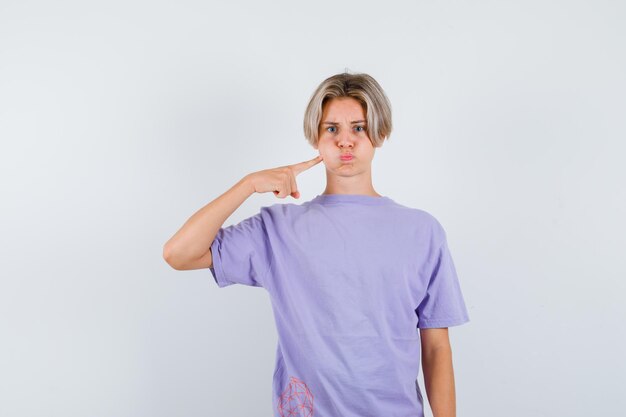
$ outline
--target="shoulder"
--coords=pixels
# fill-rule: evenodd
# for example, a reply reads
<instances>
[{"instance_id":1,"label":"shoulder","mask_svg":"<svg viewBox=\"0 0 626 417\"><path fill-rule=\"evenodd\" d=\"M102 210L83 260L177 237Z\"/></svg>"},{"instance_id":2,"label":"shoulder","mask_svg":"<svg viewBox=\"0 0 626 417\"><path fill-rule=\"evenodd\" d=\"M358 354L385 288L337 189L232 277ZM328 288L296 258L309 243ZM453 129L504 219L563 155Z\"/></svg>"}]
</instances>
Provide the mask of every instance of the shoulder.
<instances>
[{"instance_id":1,"label":"shoulder","mask_svg":"<svg viewBox=\"0 0 626 417\"><path fill-rule=\"evenodd\" d=\"M416 215L423 223L428 225L433 233L440 234L445 233L443 226L436 216L431 213L427 211L420 209L413 209L417 211Z\"/></svg>"},{"instance_id":2,"label":"shoulder","mask_svg":"<svg viewBox=\"0 0 626 417\"><path fill-rule=\"evenodd\" d=\"M437 218L430 212L424 209L413 207L408 206L398 203L394 201L394 203L391 207L395 209L397 214L405 214L410 217L412 221L418 224L425 226L429 226L435 228L441 228L441 224Z\"/></svg>"},{"instance_id":3,"label":"shoulder","mask_svg":"<svg viewBox=\"0 0 626 417\"><path fill-rule=\"evenodd\" d=\"M262 206L261 207L257 215L267 224L279 224L292 219L299 217L302 213L306 212L306 204L284 203L276 203Z\"/></svg>"},{"instance_id":4,"label":"shoulder","mask_svg":"<svg viewBox=\"0 0 626 417\"><path fill-rule=\"evenodd\" d=\"M427 238L434 244L440 243L446 239L446 233L442 224L434 214L424 209L406 206L396 203L395 206L397 209L396 214L404 213L398 217L403 219L403 222L407 221L412 226L409 228L422 238Z\"/></svg>"},{"instance_id":5,"label":"shoulder","mask_svg":"<svg viewBox=\"0 0 626 417\"><path fill-rule=\"evenodd\" d=\"M268 205L262 206L260 210L261 213L267 215L289 215L297 212L304 211L306 203L301 204L289 203L275 203Z\"/></svg>"}]
</instances>

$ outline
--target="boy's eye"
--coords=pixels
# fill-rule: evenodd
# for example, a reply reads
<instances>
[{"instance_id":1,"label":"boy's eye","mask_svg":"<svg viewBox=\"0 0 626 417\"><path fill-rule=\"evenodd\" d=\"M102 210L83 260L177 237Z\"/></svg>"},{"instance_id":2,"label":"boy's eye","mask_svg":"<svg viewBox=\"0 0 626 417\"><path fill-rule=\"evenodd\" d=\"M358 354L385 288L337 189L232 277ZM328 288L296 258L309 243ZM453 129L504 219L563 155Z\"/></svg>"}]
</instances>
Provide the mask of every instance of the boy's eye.
<instances>
[{"instance_id":1,"label":"boy's eye","mask_svg":"<svg viewBox=\"0 0 626 417\"><path fill-rule=\"evenodd\" d=\"M366 130L365 127L366 126L358 125L354 127L358 132L362 132ZM336 131L336 127L334 126L328 126L326 130L333 133ZM331 129L333 130L330 130Z\"/></svg>"}]
</instances>

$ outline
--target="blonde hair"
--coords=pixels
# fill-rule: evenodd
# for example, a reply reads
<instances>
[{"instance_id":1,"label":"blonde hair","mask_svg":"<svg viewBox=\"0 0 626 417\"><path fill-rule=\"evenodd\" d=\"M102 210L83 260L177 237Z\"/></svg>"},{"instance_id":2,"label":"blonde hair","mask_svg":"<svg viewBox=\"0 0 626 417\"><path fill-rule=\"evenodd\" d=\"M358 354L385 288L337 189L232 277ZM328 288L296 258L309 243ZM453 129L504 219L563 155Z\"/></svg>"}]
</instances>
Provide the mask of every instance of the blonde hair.
<instances>
[{"instance_id":1,"label":"blonde hair","mask_svg":"<svg viewBox=\"0 0 626 417\"><path fill-rule=\"evenodd\" d=\"M366 114L368 135L374 147L381 147L384 140L388 138L392 130L391 104L383 90L376 80L366 73L352 73L346 72L334 75L324 80L317 88L312 95L305 111L303 128L306 140L315 147L318 141L320 124L324 106L329 100L339 97L348 97L356 99L363 107Z\"/></svg>"}]
</instances>

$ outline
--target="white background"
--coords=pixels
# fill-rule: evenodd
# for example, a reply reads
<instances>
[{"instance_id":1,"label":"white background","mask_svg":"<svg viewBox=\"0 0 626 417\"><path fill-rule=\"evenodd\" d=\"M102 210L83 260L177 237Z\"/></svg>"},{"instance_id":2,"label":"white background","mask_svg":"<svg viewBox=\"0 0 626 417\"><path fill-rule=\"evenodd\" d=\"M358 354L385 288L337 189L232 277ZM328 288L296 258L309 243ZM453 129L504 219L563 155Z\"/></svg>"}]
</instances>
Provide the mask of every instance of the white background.
<instances>
[{"instance_id":1,"label":"white background","mask_svg":"<svg viewBox=\"0 0 626 417\"><path fill-rule=\"evenodd\" d=\"M0 414L7 417L271 416L271 384L277 339L269 297L262 288L233 286L219 290L209 270L175 271L162 259L162 246L195 211L221 194L247 173L313 158L318 153L303 139L302 118L308 98L322 79L346 69L371 74L385 89L393 105L394 129L388 143L378 150L372 167L375 190L403 204L430 211L445 227L472 322L451 329L459 417L612 416L625 410L624 318L626 229L625 224L626 7L622 1L312 1L238 2L194 1L0 1L0 222L2 263L0 287ZM322 192L326 184L322 163L297 177L303 202ZM224 224L232 224L257 212L262 205L285 202L268 193L253 195Z\"/></svg>"}]
</instances>

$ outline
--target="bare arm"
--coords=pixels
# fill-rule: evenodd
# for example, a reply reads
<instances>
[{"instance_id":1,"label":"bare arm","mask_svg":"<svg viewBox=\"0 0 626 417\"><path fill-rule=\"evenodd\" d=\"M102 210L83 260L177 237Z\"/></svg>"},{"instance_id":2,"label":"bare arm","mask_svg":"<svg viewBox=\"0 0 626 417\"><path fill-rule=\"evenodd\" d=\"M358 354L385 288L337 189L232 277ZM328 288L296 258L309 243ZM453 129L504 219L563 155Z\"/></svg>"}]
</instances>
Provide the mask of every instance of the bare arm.
<instances>
[{"instance_id":1,"label":"bare arm","mask_svg":"<svg viewBox=\"0 0 626 417\"><path fill-rule=\"evenodd\" d=\"M322 157L318 156L310 160L290 165L255 172L247 175L228 190L193 214L183 225L165 244L163 248L163 256L167 263L177 270L188 270L212 267L212 259L211 246L218 232L226 220L248 197L256 192L261 193L272 191L276 197L285 199L288 195L296 198L300 197L296 181L297 175L322 161Z\"/></svg>"},{"instance_id":2,"label":"bare arm","mask_svg":"<svg viewBox=\"0 0 626 417\"><path fill-rule=\"evenodd\" d=\"M435 328L431 329L420 329L420 333L422 342L422 367L424 376L425 386L429 403L434 417L456 417L455 387L452 360L452 355L447 328Z\"/></svg>"},{"instance_id":3,"label":"bare arm","mask_svg":"<svg viewBox=\"0 0 626 417\"><path fill-rule=\"evenodd\" d=\"M163 257L169 265L178 270L188 270L212 267L212 254L210 248L217 233L229 216L251 195L255 192L249 176L245 176L228 190L193 214L174 235L165 244L163 250Z\"/></svg>"}]
</instances>

